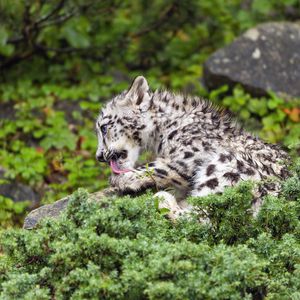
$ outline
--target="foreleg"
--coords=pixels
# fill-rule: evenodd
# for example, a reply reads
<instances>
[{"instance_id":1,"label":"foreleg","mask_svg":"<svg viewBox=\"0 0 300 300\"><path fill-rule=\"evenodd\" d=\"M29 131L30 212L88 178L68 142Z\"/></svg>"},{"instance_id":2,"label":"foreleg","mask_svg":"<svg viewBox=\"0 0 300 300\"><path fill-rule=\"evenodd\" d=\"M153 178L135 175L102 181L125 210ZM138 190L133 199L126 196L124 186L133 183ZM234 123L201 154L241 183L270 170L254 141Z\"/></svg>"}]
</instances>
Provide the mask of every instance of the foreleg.
<instances>
[{"instance_id":1,"label":"foreleg","mask_svg":"<svg viewBox=\"0 0 300 300\"><path fill-rule=\"evenodd\" d=\"M138 168L132 171L123 174L115 175L111 178L111 185L116 188L122 193L134 193L139 192L145 190L149 188L154 188L157 190L164 189L171 186L175 186L176 188L184 190L189 186L189 177L179 172L174 168L172 166L170 162L163 159L159 159L155 161Z\"/></svg>"}]
</instances>

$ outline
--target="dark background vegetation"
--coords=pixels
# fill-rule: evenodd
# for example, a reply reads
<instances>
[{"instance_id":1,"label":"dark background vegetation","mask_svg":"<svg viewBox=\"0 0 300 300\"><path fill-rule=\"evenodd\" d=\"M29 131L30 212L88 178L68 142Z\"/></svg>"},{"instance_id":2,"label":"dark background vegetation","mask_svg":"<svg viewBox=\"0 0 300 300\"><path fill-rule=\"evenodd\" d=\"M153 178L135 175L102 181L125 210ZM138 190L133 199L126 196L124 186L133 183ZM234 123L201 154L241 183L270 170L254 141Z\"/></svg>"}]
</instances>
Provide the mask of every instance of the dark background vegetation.
<instances>
[{"instance_id":1,"label":"dark background vegetation","mask_svg":"<svg viewBox=\"0 0 300 300\"><path fill-rule=\"evenodd\" d=\"M1 166L5 171L0 180L3 185L21 183L31 188L36 196L36 201L28 203L21 202L15 203L7 197L0 196L0 225L4 227L20 224L26 206L32 207L56 200L82 186L93 192L107 186L108 168L95 162L96 138L94 132L94 121L102 103L125 88L134 77L141 74L147 77L153 89L160 87L166 87L176 91L183 91L210 98L231 110L261 137L270 142L280 143L295 156L299 150L300 120L297 100L288 101L275 95L258 99L252 97L237 86L232 92L224 88L208 92L202 84L202 65L211 53L230 42L241 33L261 22L281 20L295 21L300 19L300 5L298 0L191 0L187 1L165 0L144 1L90 0L0 0L0 156Z\"/></svg>"}]
</instances>

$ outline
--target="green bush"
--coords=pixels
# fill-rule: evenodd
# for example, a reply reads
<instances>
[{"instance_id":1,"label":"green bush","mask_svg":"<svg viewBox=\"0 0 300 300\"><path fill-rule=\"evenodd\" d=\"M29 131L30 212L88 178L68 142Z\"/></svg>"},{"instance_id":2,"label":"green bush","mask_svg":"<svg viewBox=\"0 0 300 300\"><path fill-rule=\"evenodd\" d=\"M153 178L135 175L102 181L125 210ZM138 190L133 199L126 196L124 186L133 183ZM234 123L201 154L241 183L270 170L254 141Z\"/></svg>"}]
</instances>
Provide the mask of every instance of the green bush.
<instances>
[{"instance_id":1,"label":"green bush","mask_svg":"<svg viewBox=\"0 0 300 300\"><path fill-rule=\"evenodd\" d=\"M1 248L4 253L0 257L0 299L87 299L263 299L298 299L300 283L300 201L300 191L294 187L299 185L300 179L295 175L289 179L294 183L285 182L283 195L279 198L267 197L257 217L253 218L250 212L252 196L251 191L252 184L244 183L235 188L228 188L224 194L190 199L196 207L196 213L189 218L182 218L175 223L170 222L158 209L151 193L135 198L104 199L100 202L90 202L88 193L84 190L80 189L71 196L66 211L56 220L46 219L34 230L28 231L20 229L5 231L1 237ZM202 223L198 221L204 214L211 222Z\"/></svg>"},{"instance_id":2,"label":"green bush","mask_svg":"<svg viewBox=\"0 0 300 300\"><path fill-rule=\"evenodd\" d=\"M12 71L5 74L6 79L24 75L40 82L50 79L57 82L67 79L73 81L84 79L92 73L107 75L107 70L112 68L138 70L149 70L154 78L161 74L168 75L164 80L178 87L191 82L196 83L197 75L201 75L201 64L212 51L232 41L236 35L260 22L271 20L293 19L299 17L299 2L295 0L259 0L247 2L240 0L197 0L183 1L169 0L141 1L97 0L93 1L73 0L34 1L2 0L0 4L0 45L1 69L5 68Z\"/></svg>"}]
</instances>

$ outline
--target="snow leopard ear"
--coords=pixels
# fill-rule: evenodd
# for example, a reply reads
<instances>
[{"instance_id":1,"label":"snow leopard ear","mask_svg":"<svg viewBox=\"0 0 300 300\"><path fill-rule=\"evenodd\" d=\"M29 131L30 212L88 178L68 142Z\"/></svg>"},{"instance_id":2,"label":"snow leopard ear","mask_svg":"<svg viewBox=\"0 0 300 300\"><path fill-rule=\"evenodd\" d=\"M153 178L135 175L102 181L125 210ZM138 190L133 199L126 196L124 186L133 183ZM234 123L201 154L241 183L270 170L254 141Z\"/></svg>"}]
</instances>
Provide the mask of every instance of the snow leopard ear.
<instances>
[{"instance_id":1,"label":"snow leopard ear","mask_svg":"<svg viewBox=\"0 0 300 300\"><path fill-rule=\"evenodd\" d=\"M143 101L149 98L149 93L148 95L149 87L147 80L142 76L139 76L135 78L130 87L126 95L126 98L131 100L130 101L134 104L138 106L142 104Z\"/></svg>"}]
</instances>

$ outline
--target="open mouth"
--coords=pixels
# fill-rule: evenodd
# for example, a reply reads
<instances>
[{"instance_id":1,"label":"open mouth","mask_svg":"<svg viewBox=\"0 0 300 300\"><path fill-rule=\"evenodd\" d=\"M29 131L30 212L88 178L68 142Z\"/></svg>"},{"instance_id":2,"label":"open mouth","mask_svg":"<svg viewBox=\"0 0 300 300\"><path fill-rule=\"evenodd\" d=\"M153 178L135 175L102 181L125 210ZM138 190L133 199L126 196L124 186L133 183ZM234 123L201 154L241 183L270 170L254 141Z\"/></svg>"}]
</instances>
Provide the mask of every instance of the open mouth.
<instances>
[{"instance_id":1,"label":"open mouth","mask_svg":"<svg viewBox=\"0 0 300 300\"><path fill-rule=\"evenodd\" d=\"M128 172L132 172L131 171L130 169L121 169L117 161L118 160L110 160L110 166L113 172L113 173L118 174L123 174Z\"/></svg>"}]
</instances>

